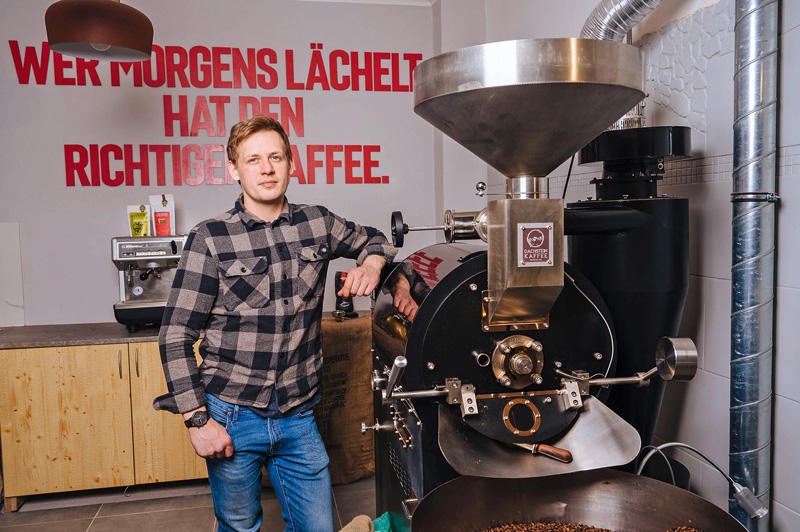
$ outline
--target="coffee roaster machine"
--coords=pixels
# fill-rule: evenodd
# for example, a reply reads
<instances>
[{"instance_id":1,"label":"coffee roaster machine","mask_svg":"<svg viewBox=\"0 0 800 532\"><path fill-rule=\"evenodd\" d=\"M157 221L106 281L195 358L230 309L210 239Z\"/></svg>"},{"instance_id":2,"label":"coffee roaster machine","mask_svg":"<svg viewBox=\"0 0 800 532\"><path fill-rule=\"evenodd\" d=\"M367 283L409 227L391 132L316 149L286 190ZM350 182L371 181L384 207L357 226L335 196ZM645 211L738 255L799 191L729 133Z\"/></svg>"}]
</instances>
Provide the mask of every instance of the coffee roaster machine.
<instances>
[{"instance_id":1,"label":"coffee roaster machine","mask_svg":"<svg viewBox=\"0 0 800 532\"><path fill-rule=\"evenodd\" d=\"M442 226L410 227L397 212L392 215L392 239L401 247L409 231L442 229L446 242L418 250L386 272L373 307L375 420L361 431L375 430L377 512L410 517L412 530L473 530L521 520L576 522L620 530L631 522L620 517L627 505L642 505L634 530L665 530L678 525L729 531L741 526L723 511L684 490L607 467L625 468L652 439L666 380L693 378L697 353L691 340L676 337L688 287L688 200L658 195L665 157L689 156L688 128L641 128L637 131L603 131L644 98L643 59L638 48L616 42L578 39L545 39L492 43L450 52L422 62L414 72L415 112L506 176L506 191L492 196L481 183L477 193L487 196L487 207L479 212L447 212ZM547 175L579 150L582 162L604 161L603 176L595 181L596 198L567 205L550 195ZM412 321L395 306L401 297L411 298L418 307ZM595 508L592 523L579 513ZM672 511L658 512L665 502Z\"/></svg>"}]
</instances>

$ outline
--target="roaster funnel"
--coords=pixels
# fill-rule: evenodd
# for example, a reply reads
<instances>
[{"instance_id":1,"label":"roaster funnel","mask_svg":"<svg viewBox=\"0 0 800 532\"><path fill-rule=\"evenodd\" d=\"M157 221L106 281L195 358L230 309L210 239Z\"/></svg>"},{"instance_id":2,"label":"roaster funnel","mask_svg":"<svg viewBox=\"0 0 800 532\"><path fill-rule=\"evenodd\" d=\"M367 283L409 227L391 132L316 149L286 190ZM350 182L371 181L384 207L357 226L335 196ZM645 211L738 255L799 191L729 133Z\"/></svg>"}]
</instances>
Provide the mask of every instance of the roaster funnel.
<instances>
[{"instance_id":1,"label":"roaster funnel","mask_svg":"<svg viewBox=\"0 0 800 532\"><path fill-rule=\"evenodd\" d=\"M617 42L586 39L563 38L507 41L474 46L439 55L423 62L414 70L415 112L507 177L544 177L644 98L643 58L638 48Z\"/></svg>"}]
</instances>

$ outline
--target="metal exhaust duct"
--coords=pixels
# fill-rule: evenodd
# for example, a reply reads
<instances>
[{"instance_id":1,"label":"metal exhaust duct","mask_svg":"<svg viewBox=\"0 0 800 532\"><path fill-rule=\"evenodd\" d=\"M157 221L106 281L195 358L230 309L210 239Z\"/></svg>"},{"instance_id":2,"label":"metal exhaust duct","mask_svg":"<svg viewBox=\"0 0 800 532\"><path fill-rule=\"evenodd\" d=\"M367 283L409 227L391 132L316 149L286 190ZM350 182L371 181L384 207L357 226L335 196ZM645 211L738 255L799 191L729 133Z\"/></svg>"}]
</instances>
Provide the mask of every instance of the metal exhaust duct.
<instances>
[{"instance_id":1,"label":"metal exhaust duct","mask_svg":"<svg viewBox=\"0 0 800 532\"><path fill-rule=\"evenodd\" d=\"M660 4L662 0L602 0L595 8L587 19L581 31L580 37L611 41L622 42L628 32Z\"/></svg>"},{"instance_id":2,"label":"metal exhaust duct","mask_svg":"<svg viewBox=\"0 0 800 532\"><path fill-rule=\"evenodd\" d=\"M732 272L730 422L729 473L734 480L751 489L765 506L770 505L772 408L775 234L777 118L778 34L778 0L736 0L734 99L734 158L732 204ZM752 531L767 531L770 527L770 518L752 522L730 494L729 512Z\"/></svg>"}]
</instances>

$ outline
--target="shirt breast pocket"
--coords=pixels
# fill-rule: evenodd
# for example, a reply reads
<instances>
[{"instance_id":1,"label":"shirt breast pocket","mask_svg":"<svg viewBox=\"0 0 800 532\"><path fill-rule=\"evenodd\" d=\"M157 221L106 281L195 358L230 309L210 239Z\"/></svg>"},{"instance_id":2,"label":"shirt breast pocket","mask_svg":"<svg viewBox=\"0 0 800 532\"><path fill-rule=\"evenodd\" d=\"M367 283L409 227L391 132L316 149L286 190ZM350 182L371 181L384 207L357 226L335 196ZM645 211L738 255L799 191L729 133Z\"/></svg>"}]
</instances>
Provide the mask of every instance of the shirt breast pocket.
<instances>
[{"instance_id":1,"label":"shirt breast pocket","mask_svg":"<svg viewBox=\"0 0 800 532\"><path fill-rule=\"evenodd\" d=\"M221 302L228 311L242 311L263 308L269 303L270 289L270 280L267 274L268 262L266 258L260 257L242 258L220 262L221 296Z\"/></svg>"},{"instance_id":2,"label":"shirt breast pocket","mask_svg":"<svg viewBox=\"0 0 800 532\"><path fill-rule=\"evenodd\" d=\"M329 254L328 246L324 243L317 247L309 247L301 249L298 253L298 294L304 299L308 299L320 296L324 290L324 282L325 268Z\"/></svg>"}]
</instances>

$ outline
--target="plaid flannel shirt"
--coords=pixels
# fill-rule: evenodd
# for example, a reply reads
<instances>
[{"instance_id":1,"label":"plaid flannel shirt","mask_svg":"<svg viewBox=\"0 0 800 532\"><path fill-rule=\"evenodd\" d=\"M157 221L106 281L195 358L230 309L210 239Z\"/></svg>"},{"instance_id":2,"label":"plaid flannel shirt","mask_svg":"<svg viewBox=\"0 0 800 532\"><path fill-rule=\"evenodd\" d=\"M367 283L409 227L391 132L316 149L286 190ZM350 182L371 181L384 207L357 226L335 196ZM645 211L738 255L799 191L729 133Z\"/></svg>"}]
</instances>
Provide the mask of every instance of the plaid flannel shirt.
<instances>
[{"instance_id":1,"label":"plaid flannel shirt","mask_svg":"<svg viewBox=\"0 0 800 532\"><path fill-rule=\"evenodd\" d=\"M337 257L354 258L360 265L368 255L380 255L391 261L396 251L378 230L349 222L322 207L284 203L284 210L274 222L266 223L245 210L240 196L234 209L197 225L189 234L166 306L159 339L161 357L169 393L155 399L153 408L181 414L206 404L205 392L237 405L266 408L275 388L278 410L284 412L309 400L317 390L322 378L321 327L322 303L328 262ZM203 361L198 369L193 350L201 330L206 331L199 348Z\"/></svg>"}]
</instances>

